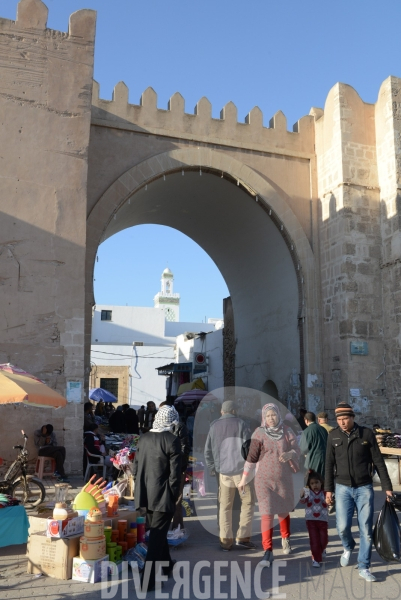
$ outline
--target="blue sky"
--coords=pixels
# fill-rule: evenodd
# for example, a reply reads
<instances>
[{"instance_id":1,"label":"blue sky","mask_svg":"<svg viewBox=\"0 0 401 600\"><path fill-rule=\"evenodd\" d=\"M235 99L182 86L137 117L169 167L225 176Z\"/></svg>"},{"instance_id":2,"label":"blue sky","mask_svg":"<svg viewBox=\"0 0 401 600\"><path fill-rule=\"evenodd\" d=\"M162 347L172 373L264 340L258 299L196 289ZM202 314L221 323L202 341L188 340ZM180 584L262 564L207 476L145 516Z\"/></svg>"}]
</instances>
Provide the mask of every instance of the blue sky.
<instances>
[{"instance_id":1,"label":"blue sky","mask_svg":"<svg viewBox=\"0 0 401 600\"><path fill-rule=\"evenodd\" d=\"M95 77L100 84L102 98L110 99L114 85L122 79L129 86L131 103L139 103L140 94L150 85L157 91L159 108L166 108L169 97L178 90L185 99L187 112L192 112L197 101L204 95L212 102L213 116L218 117L222 107L231 100L237 105L239 121L257 104L264 114L264 125L280 109L286 114L289 128L313 106L323 107L328 91L338 80L354 86L364 101L375 102L381 82L390 75L401 76L399 25L401 18L401 3L397 0L338 0L334 3L311 0L204 0L200 2L177 0L154 0L47 0L49 11L48 27L67 31L69 14L81 8L92 8L98 11L95 59ZM205 316L221 316L221 304L227 290L212 261L194 244L176 231L143 225L115 236L100 248L96 274L96 299L100 303L151 305L153 296L158 289L160 274L167 262L176 275L176 288L182 295L182 320L202 320ZM120 257L132 251L132 284L119 277L110 282L109 264L118 265ZM207 293L198 294L186 273L194 271L194 266L209 282ZM15 19L17 0L0 0L0 17ZM148 250L144 264L139 265L134 250L146 238ZM159 247L160 235L164 243Z\"/></svg>"}]
</instances>

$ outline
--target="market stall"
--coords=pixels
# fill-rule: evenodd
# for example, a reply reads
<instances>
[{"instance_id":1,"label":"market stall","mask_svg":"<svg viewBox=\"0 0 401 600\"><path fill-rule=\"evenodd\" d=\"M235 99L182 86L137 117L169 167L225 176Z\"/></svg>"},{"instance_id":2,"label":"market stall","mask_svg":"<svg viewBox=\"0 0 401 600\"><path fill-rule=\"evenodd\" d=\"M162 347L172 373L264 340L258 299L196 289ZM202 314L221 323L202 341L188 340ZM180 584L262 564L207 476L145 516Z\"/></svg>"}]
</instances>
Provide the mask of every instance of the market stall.
<instances>
[{"instance_id":1,"label":"market stall","mask_svg":"<svg viewBox=\"0 0 401 600\"><path fill-rule=\"evenodd\" d=\"M380 450L382 454L389 456L389 455L395 458L397 458L398 462L398 483L400 486L401 482L401 467L400 463L401 455L401 448L394 448L380 447Z\"/></svg>"},{"instance_id":2,"label":"market stall","mask_svg":"<svg viewBox=\"0 0 401 600\"><path fill-rule=\"evenodd\" d=\"M389 458L393 458L397 459L397 483L401 485L401 468L400 464L401 452L401 435L393 432L388 428L383 428L375 427L373 428L379 448L382 454L387 456Z\"/></svg>"},{"instance_id":3,"label":"market stall","mask_svg":"<svg viewBox=\"0 0 401 600\"><path fill-rule=\"evenodd\" d=\"M134 494L133 469L133 463L140 436L138 435L125 435L117 451L111 450L109 451L114 467L119 470L119 478L127 479L127 483L126 498L133 498Z\"/></svg>"},{"instance_id":4,"label":"market stall","mask_svg":"<svg viewBox=\"0 0 401 600\"><path fill-rule=\"evenodd\" d=\"M26 543L28 539L29 522L25 508L20 505L16 505L12 506L6 506L0 510L0 547L8 546Z\"/></svg>"}]
</instances>

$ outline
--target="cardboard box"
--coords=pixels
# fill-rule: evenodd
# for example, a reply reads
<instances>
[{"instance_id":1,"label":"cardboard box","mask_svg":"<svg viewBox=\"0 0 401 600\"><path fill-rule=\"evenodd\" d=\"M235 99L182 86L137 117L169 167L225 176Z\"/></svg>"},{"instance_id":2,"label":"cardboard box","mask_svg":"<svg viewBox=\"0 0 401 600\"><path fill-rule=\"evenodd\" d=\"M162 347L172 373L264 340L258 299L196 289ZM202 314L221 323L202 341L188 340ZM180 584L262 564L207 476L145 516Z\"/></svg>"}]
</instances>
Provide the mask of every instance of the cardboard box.
<instances>
[{"instance_id":1,"label":"cardboard box","mask_svg":"<svg viewBox=\"0 0 401 600\"><path fill-rule=\"evenodd\" d=\"M79 544L80 536L61 539L51 538L47 537L46 532L30 535L28 542L27 550L28 558L28 567L27 572L35 574L42 573L51 577L64 580L71 579L73 558L79 553Z\"/></svg>"},{"instance_id":2,"label":"cardboard box","mask_svg":"<svg viewBox=\"0 0 401 600\"><path fill-rule=\"evenodd\" d=\"M45 532L46 534L47 528L47 524L48 518L46 517L42 517L38 515L28 515L30 527L29 530L29 534L31 535L33 534Z\"/></svg>"},{"instance_id":3,"label":"cardboard box","mask_svg":"<svg viewBox=\"0 0 401 600\"><path fill-rule=\"evenodd\" d=\"M78 581L89 583L96 583L101 581L102 571L101 565L103 561L108 561L109 557L110 556L106 555L102 558L97 560L86 560L79 557L74 557L72 567L72 579ZM109 573L109 569L107 570L107 577Z\"/></svg>"},{"instance_id":4,"label":"cardboard box","mask_svg":"<svg viewBox=\"0 0 401 600\"><path fill-rule=\"evenodd\" d=\"M79 516L71 519L61 520L47 519L47 536L55 538L65 538L84 534L84 525L85 517Z\"/></svg>"},{"instance_id":5,"label":"cardboard box","mask_svg":"<svg viewBox=\"0 0 401 600\"><path fill-rule=\"evenodd\" d=\"M108 571L110 576L115 578L117 575L120 576L122 572L123 561L121 560L117 562L110 562Z\"/></svg>"}]
</instances>

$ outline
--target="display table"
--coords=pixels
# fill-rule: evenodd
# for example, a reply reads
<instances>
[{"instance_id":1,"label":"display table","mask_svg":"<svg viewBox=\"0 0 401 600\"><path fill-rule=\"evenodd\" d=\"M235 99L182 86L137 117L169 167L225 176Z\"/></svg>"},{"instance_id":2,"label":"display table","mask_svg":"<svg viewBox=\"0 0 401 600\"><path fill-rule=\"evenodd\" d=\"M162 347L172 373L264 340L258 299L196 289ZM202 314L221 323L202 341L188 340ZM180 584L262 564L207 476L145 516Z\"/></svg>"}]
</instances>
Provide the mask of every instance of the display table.
<instances>
[{"instance_id":1,"label":"display table","mask_svg":"<svg viewBox=\"0 0 401 600\"><path fill-rule=\"evenodd\" d=\"M29 520L28 519L25 508L22 506L12 506L0 509L0 547L2 547L26 543L28 539Z\"/></svg>"},{"instance_id":2,"label":"display table","mask_svg":"<svg viewBox=\"0 0 401 600\"><path fill-rule=\"evenodd\" d=\"M392 455L398 458L398 484L401 484L401 470L400 466L401 450L400 448L396 448L380 447L380 450L382 454L388 455Z\"/></svg>"}]
</instances>

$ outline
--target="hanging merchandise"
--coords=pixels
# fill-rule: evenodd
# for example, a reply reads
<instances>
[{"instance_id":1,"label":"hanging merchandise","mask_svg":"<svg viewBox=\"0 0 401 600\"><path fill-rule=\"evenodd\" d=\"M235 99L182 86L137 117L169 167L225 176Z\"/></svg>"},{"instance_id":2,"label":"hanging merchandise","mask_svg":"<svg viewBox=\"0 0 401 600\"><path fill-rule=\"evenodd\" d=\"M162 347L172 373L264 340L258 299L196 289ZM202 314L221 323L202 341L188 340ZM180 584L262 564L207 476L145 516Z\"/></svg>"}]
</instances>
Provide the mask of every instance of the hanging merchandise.
<instances>
[{"instance_id":1,"label":"hanging merchandise","mask_svg":"<svg viewBox=\"0 0 401 600\"><path fill-rule=\"evenodd\" d=\"M111 459L115 467L116 468L125 472L126 472L130 469L130 465L133 461L135 457L135 454L139 440L140 435L129 435L123 440L122 447Z\"/></svg>"},{"instance_id":2,"label":"hanging merchandise","mask_svg":"<svg viewBox=\"0 0 401 600\"><path fill-rule=\"evenodd\" d=\"M387 562L399 562L401 559L401 541L400 524L393 504L386 500L378 516L373 534L374 545L378 553L383 560Z\"/></svg>"}]
</instances>

